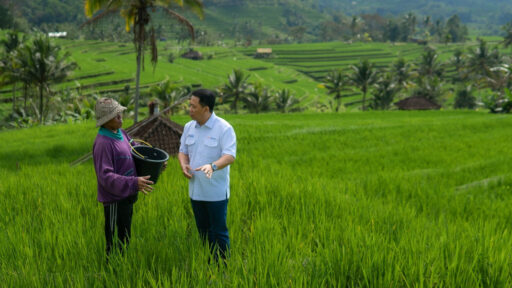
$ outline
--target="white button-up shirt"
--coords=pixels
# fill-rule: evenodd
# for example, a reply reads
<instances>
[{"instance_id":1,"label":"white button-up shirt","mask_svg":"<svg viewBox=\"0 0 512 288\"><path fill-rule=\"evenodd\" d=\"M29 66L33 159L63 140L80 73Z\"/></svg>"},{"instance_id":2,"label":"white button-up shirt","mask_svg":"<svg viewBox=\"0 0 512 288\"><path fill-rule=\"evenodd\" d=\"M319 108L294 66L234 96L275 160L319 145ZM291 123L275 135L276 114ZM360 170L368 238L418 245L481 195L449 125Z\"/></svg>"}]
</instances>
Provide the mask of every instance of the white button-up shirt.
<instances>
[{"instance_id":1,"label":"white button-up shirt","mask_svg":"<svg viewBox=\"0 0 512 288\"><path fill-rule=\"evenodd\" d=\"M190 161L190 165L193 170L206 164L209 164L217 160L223 155L230 155L236 158L236 136L233 128L228 122L212 113L207 122L202 127L195 120L188 122L185 126L180 142L180 148L179 152L188 155ZM230 195L229 182L229 165L223 169L214 171L211 178L207 178L203 171L191 171L192 177L189 181L189 195L191 199L199 201L219 201L228 199Z\"/></svg>"}]
</instances>

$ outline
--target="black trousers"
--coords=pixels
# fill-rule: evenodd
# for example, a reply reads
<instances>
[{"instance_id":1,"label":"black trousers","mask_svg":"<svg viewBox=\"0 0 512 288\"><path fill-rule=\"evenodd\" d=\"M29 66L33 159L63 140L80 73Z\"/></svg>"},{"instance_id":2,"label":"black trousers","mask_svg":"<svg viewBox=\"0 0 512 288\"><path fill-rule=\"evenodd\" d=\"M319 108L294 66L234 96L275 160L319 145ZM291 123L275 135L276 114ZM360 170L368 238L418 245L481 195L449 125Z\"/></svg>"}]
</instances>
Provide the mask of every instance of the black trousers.
<instances>
[{"instance_id":1,"label":"black trousers","mask_svg":"<svg viewBox=\"0 0 512 288\"><path fill-rule=\"evenodd\" d=\"M133 212L133 205L137 199L137 194L136 194L120 201L108 204L104 206L105 226L106 250L107 256L111 254L114 248L116 248L123 252L124 248L128 246L131 235L131 227ZM117 239L115 236L117 230Z\"/></svg>"}]
</instances>

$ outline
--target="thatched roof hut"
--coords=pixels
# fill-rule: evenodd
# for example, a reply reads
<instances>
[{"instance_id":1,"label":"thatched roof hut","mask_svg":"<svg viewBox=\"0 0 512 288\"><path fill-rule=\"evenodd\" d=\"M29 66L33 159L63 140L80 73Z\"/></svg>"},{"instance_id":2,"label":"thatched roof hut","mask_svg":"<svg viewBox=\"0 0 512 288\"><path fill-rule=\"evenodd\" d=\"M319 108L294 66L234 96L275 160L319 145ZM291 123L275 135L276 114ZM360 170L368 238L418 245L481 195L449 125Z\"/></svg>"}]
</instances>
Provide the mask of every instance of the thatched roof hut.
<instances>
[{"instance_id":1,"label":"thatched roof hut","mask_svg":"<svg viewBox=\"0 0 512 288\"><path fill-rule=\"evenodd\" d=\"M409 97L399 101L394 104L401 110L437 110L441 108L441 105L438 104L433 101L428 99L424 97L416 96L412 96L414 97Z\"/></svg>"},{"instance_id":2,"label":"thatched roof hut","mask_svg":"<svg viewBox=\"0 0 512 288\"><path fill-rule=\"evenodd\" d=\"M189 51L181 55L182 59L183 58L194 60L201 60L203 59L203 55L198 51L196 51L192 49L189 50Z\"/></svg>"},{"instance_id":3,"label":"thatched roof hut","mask_svg":"<svg viewBox=\"0 0 512 288\"><path fill-rule=\"evenodd\" d=\"M130 127L128 134L134 139L141 139L149 143L153 146L166 151L171 156L175 156L179 153L180 140L184 127L172 121L164 115L161 114L157 116L152 116Z\"/></svg>"}]
</instances>

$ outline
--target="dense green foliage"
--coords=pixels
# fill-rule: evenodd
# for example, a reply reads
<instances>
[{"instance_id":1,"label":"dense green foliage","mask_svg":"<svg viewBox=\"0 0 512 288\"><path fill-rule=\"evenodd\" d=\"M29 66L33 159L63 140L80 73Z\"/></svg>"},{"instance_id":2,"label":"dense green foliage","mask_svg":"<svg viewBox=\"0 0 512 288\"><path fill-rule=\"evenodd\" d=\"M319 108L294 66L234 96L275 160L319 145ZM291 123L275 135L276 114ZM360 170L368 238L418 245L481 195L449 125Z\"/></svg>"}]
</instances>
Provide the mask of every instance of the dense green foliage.
<instances>
[{"instance_id":1,"label":"dense green foliage","mask_svg":"<svg viewBox=\"0 0 512 288\"><path fill-rule=\"evenodd\" d=\"M70 169L68 163L89 151L97 130L92 123L50 126L0 132L0 137L5 140L0 153L0 192L0 260L0 282L7 287L140 287L144 286L191 287L272 287L276 286L309 287L510 287L512 283L510 260L512 237L510 232L512 175L509 136L512 132L512 117L487 113L446 111L442 112L382 112L327 114L307 114L223 115L235 127L238 140L238 158L232 166L231 198L229 203L228 222L232 239L232 255L226 270L207 265L207 253L198 239L187 193L187 183L180 171L178 162L174 157L151 195L140 198L135 207L132 242L125 257L116 258L111 266L106 266L104 256L103 209L96 199L96 180L91 161ZM189 118L180 116L174 119L183 125Z\"/></svg>"}]
</instances>

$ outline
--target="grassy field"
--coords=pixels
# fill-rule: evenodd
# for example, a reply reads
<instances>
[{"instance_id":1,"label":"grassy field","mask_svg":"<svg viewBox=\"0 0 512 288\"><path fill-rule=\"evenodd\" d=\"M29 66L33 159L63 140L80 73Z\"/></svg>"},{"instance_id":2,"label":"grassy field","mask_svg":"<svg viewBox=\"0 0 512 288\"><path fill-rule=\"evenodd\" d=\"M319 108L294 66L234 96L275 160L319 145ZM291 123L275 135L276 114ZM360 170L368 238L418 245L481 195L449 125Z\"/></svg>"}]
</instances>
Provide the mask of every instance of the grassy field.
<instances>
[{"instance_id":1,"label":"grassy field","mask_svg":"<svg viewBox=\"0 0 512 288\"><path fill-rule=\"evenodd\" d=\"M4 287L147 287L155 286L222 287L510 287L512 283L512 236L509 224L512 217L512 174L509 136L512 132L512 120L509 116L467 111L395 112L300 114L226 115L238 134L238 159L233 165L228 221L232 240L232 254L227 269L207 265L207 253L198 239L187 193L187 182L181 174L177 160L172 159L151 195L141 198L135 205L132 241L126 256L115 258L109 267L104 262L103 211L96 199L96 181L91 161L71 169L68 163L89 151L97 131L93 123L47 126L0 133L4 143L0 152L0 192L0 281ZM188 118L180 115L174 120L184 125Z\"/></svg>"}]
</instances>

